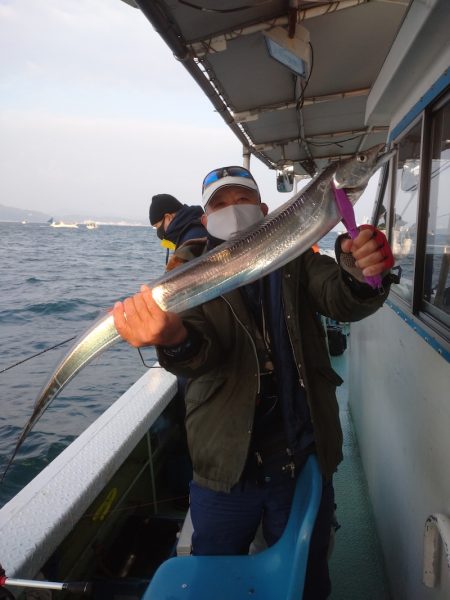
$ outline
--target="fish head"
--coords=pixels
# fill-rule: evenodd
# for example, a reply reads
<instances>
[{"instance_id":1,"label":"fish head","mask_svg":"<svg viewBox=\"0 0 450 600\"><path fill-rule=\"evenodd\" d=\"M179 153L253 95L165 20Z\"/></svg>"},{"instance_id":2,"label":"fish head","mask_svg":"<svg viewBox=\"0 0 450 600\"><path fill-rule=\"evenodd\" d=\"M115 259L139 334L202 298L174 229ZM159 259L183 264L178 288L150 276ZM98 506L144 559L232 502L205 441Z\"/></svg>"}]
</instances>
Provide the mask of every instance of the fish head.
<instances>
[{"instance_id":1,"label":"fish head","mask_svg":"<svg viewBox=\"0 0 450 600\"><path fill-rule=\"evenodd\" d=\"M336 188L340 189L344 188L349 193L355 192L358 198L366 186L369 180L374 173L395 154L395 149L387 150L385 144L379 144L365 151L359 153L338 163L333 179L334 184Z\"/></svg>"}]
</instances>

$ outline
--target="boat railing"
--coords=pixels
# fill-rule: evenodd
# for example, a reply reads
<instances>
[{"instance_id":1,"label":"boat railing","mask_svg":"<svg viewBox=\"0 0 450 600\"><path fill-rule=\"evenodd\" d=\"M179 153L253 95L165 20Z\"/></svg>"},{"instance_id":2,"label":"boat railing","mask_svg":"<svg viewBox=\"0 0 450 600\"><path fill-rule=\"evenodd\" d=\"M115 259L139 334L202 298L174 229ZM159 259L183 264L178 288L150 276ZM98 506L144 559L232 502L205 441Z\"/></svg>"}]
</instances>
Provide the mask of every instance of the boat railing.
<instances>
[{"instance_id":1,"label":"boat railing","mask_svg":"<svg viewBox=\"0 0 450 600\"><path fill-rule=\"evenodd\" d=\"M151 369L146 373L39 474L0 510L0 554L2 565L10 577L33 577L67 535L108 481L149 429L176 394L176 378L162 369Z\"/></svg>"}]
</instances>

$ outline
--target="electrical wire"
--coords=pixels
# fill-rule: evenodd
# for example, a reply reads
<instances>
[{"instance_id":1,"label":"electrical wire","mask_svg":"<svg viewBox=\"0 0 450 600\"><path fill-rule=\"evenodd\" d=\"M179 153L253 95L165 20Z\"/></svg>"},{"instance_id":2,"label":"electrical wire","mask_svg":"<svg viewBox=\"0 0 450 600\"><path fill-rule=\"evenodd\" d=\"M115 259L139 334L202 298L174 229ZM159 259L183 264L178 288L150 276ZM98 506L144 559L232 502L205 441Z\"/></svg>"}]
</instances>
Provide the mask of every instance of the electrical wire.
<instances>
[{"instance_id":1,"label":"electrical wire","mask_svg":"<svg viewBox=\"0 0 450 600\"><path fill-rule=\"evenodd\" d=\"M239 12L245 10L254 9L262 4L266 4L272 0L266 0L262 2L258 2L257 4L248 5L244 5L244 6L226 9L218 9L210 8L194 4L186 0L177 0L181 4L189 7L203 12L220 13L222 14L229 13Z\"/></svg>"},{"instance_id":2,"label":"electrical wire","mask_svg":"<svg viewBox=\"0 0 450 600\"><path fill-rule=\"evenodd\" d=\"M311 140L308 140L308 144L311 145L319 147L324 146L328 146L335 145L342 148L342 144L346 142L355 140L360 138L365 135L366 135L366 131L357 135L339 140L335 141L335 140L326 141L322 142L315 142Z\"/></svg>"},{"instance_id":3,"label":"electrical wire","mask_svg":"<svg viewBox=\"0 0 450 600\"><path fill-rule=\"evenodd\" d=\"M307 136L303 137L301 133L301 128L300 123L298 123L299 135L299 143L305 146L323 147L335 145L342 148L341 144L358 139L366 133L366 132L343 139L339 140L333 140L320 142L307 139ZM301 111L303 107L305 96L305 92L310 80L313 71L314 63L314 53L312 44L309 42L311 58L311 64L308 76L304 85L299 77L296 78L294 88L294 98L295 96L295 89L297 81L300 80L301 93L298 99L296 99L296 110L298 114Z\"/></svg>"},{"instance_id":4,"label":"electrical wire","mask_svg":"<svg viewBox=\"0 0 450 600\"><path fill-rule=\"evenodd\" d=\"M314 170L316 170L316 168L308 143L304 137L304 127L302 109L306 90L310 81L314 65L314 51L311 42L308 42L310 50L310 67L308 77L303 85L301 78L297 77L294 80L294 100L296 100L296 116L299 139L298 139L300 151L301 152L303 146L308 156L308 160L312 162ZM298 100L296 97L297 83L299 80L301 92ZM307 170L303 164L303 168L307 171Z\"/></svg>"},{"instance_id":5,"label":"electrical wire","mask_svg":"<svg viewBox=\"0 0 450 600\"><path fill-rule=\"evenodd\" d=\"M314 63L314 53L312 43L308 42L310 50L310 57L311 55L310 63L310 67L308 76L303 86L301 80L300 82L301 94L297 100L296 109L298 111L302 109L304 101L306 88L307 88L313 71ZM294 99L295 97L295 87L294 89ZM296 78L299 79L301 78Z\"/></svg>"}]
</instances>

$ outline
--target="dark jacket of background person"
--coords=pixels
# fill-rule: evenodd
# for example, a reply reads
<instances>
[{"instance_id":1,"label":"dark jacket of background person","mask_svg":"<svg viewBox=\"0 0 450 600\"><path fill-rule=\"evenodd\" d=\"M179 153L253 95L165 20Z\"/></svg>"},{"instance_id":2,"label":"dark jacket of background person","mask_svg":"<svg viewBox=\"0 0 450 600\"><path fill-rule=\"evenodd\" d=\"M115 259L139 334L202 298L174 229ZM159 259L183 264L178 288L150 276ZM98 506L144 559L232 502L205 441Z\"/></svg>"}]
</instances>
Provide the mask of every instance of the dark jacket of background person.
<instances>
[{"instance_id":1,"label":"dark jacket of background person","mask_svg":"<svg viewBox=\"0 0 450 600\"><path fill-rule=\"evenodd\" d=\"M176 212L175 216L168 226L164 236L165 239L170 241L177 247L186 241L193 239L205 237L207 232L199 220L203 214L203 209L199 206L193 206L183 205L181 209Z\"/></svg>"},{"instance_id":2,"label":"dark jacket of background person","mask_svg":"<svg viewBox=\"0 0 450 600\"><path fill-rule=\"evenodd\" d=\"M186 390L186 428L194 472L193 481L216 491L228 491L239 481L244 469L251 441L256 400L259 389L259 364L256 352L257 328L254 317L245 303L242 292L238 289L181 314L183 322L195 341L195 354L172 356L162 348L157 348L160 365L176 375L189 378ZM356 321L368 316L381 307L387 295L377 293L365 298L359 297L346 282L342 270L332 258L317 254L310 250L281 269L283 310L288 333L299 375L304 382L314 434L316 450L322 472L329 479L342 459L342 436L335 390L343 381L332 369L327 348L325 333L317 314L321 314L338 321Z\"/></svg>"}]
</instances>

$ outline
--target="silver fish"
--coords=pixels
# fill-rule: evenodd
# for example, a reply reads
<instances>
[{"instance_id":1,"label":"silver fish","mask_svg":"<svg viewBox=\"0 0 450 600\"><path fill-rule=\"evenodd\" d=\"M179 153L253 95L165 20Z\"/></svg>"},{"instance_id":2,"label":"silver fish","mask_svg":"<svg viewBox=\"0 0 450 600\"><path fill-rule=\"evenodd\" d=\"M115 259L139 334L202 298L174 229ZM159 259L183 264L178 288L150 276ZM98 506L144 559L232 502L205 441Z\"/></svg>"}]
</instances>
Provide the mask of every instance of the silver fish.
<instances>
[{"instance_id":1,"label":"silver fish","mask_svg":"<svg viewBox=\"0 0 450 600\"><path fill-rule=\"evenodd\" d=\"M360 197L373 173L392 156L392 152L382 152L383 144L342 162L330 165L295 196L256 225L246 230L204 255L170 272L152 285L152 297L163 310L178 313L196 306L243 285L250 283L277 269L301 254L318 241L340 222L341 217L334 199L333 184L338 188L345 188L353 206Z\"/></svg>"},{"instance_id":2,"label":"silver fish","mask_svg":"<svg viewBox=\"0 0 450 600\"><path fill-rule=\"evenodd\" d=\"M254 226L209 252L166 274L151 285L153 297L162 310L178 313L203 303L243 285L254 281L284 265L307 250L338 224L341 218L334 200L332 185L345 189L353 206L360 197L373 173L392 156L393 151L384 152L384 145L378 145L353 157L329 165L295 196ZM19 438L8 468L26 436L51 402L71 379L96 356L120 339L111 314L106 314L98 319L75 343L56 368L38 396L33 413Z\"/></svg>"}]
</instances>

